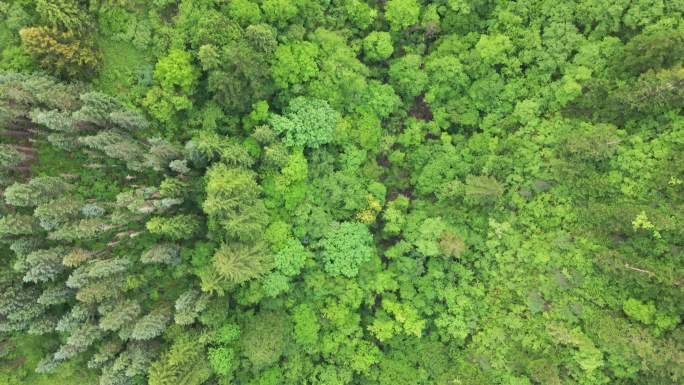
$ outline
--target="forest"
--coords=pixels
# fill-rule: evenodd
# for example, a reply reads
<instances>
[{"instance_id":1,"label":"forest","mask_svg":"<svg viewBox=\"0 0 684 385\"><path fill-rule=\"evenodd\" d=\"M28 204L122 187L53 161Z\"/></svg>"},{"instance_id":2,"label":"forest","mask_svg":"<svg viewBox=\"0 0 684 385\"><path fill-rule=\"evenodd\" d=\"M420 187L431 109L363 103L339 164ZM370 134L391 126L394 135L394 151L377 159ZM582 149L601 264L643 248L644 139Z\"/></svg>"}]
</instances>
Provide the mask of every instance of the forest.
<instances>
[{"instance_id":1,"label":"forest","mask_svg":"<svg viewBox=\"0 0 684 385\"><path fill-rule=\"evenodd\" d=\"M0 385L678 385L684 380L684 0L0 0Z\"/></svg>"}]
</instances>

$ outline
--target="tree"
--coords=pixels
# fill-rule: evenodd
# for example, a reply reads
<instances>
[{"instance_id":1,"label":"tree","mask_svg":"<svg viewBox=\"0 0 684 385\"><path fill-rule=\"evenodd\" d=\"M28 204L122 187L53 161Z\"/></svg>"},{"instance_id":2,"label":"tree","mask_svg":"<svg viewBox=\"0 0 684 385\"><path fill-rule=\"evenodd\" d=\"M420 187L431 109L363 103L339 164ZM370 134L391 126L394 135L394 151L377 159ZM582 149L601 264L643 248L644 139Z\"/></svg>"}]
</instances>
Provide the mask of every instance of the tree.
<instances>
[{"instance_id":1,"label":"tree","mask_svg":"<svg viewBox=\"0 0 684 385\"><path fill-rule=\"evenodd\" d=\"M392 42L391 35L387 32L373 31L363 39L363 45L365 58L372 62L379 62L388 59L392 54L394 50Z\"/></svg>"},{"instance_id":2,"label":"tree","mask_svg":"<svg viewBox=\"0 0 684 385\"><path fill-rule=\"evenodd\" d=\"M244 353L255 369L261 369L276 362L280 357L284 348L285 338L285 330L286 326L284 318L281 314L272 312L262 312L251 318L246 321L240 341L241 346Z\"/></svg>"},{"instance_id":3,"label":"tree","mask_svg":"<svg viewBox=\"0 0 684 385\"><path fill-rule=\"evenodd\" d=\"M72 31L61 31L55 27L31 27L20 30L21 43L27 51L36 57L40 65L52 74L63 77L86 78L93 75L99 60L99 55L92 40L78 35Z\"/></svg>"},{"instance_id":4,"label":"tree","mask_svg":"<svg viewBox=\"0 0 684 385\"><path fill-rule=\"evenodd\" d=\"M203 310L207 307L209 298L206 294L202 294L195 290L192 289L185 292L178 297L175 303L175 312L174 319L176 324L181 325L189 325L195 322L196 319Z\"/></svg>"},{"instance_id":5,"label":"tree","mask_svg":"<svg viewBox=\"0 0 684 385\"><path fill-rule=\"evenodd\" d=\"M389 77L391 82L399 93L408 97L414 97L419 95L424 91L428 81L427 73L422 68L423 61L421 56L414 54L408 54L391 62L388 72Z\"/></svg>"},{"instance_id":6,"label":"tree","mask_svg":"<svg viewBox=\"0 0 684 385\"><path fill-rule=\"evenodd\" d=\"M205 176L207 197L202 204L205 213L209 215L210 219L221 225L229 237L244 241L252 241L260 238L268 219L265 207L260 197L261 189L257 183L253 172L242 168L231 168L219 162L208 169Z\"/></svg>"},{"instance_id":7,"label":"tree","mask_svg":"<svg viewBox=\"0 0 684 385\"><path fill-rule=\"evenodd\" d=\"M153 117L162 122L169 123L179 112L193 109L193 104L190 97L194 92L196 88L199 76L199 72L192 63L192 55L188 52L177 49L171 49L167 56L160 58L155 67L154 74L154 78L157 85L149 90L143 102Z\"/></svg>"},{"instance_id":8,"label":"tree","mask_svg":"<svg viewBox=\"0 0 684 385\"><path fill-rule=\"evenodd\" d=\"M385 16L390 25L392 31L399 31L407 28L413 25L417 24L420 13L420 6L416 0L389 0L385 5Z\"/></svg>"},{"instance_id":9,"label":"tree","mask_svg":"<svg viewBox=\"0 0 684 385\"><path fill-rule=\"evenodd\" d=\"M299 97L291 100L283 115L275 115L271 117L271 125L276 133L284 135L283 142L288 146L302 146L316 148L331 141L338 121L338 113L330 107L327 102L321 100Z\"/></svg>"},{"instance_id":10,"label":"tree","mask_svg":"<svg viewBox=\"0 0 684 385\"><path fill-rule=\"evenodd\" d=\"M55 279L57 275L64 271L64 267L61 262L63 257L66 253L66 249L63 247L54 247L56 248L38 250L28 254L25 259L25 269L24 282L34 282L34 283L51 281Z\"/></svg>"},{"instance_id":11,"label":"tree","mask_svg":"<svg viewBox=\"0 0 684 385\"><path fill-rule=\"evenodd\" d=\"M36 207L33 214L38 220L40 225L44 230L49 231L53 230L79 217L81 213L82 203L75 199L70 197L62 197L40 205Z\"/></svg>"},{"instance_id":12,"label":"tree","mask_svg":"<svg viewBox=\"0 0 684 385\"><path fill-rule=\"evenodd\" d=\"M486 176L474 176L470 175L466 177L465 188L465 192L466 200L478 204L484 204L496 201L504 192L504 187L494 178Z\"/></svg>"},{"instance_id":13,"label":"tree","mask_svg":"<svg viewBox=\"0 0 684 385\"><path fill-rule=\"evenodd\" d=\"M137 319L141 311L140 305L137 302L129 300L122 300L114 304L103 304L98 307L98 311L101 316L99 320L99 327L104 331L117 331L123 327L129 325Z\"/></svg>"},{"instance_id":14,"label":"tree","mask_svg":"<svg viewBox=\"0 0 684 385\"><path fill-rule=\"evenodd\" d=\"M156 244L142 254L140 260L144 263L160 263L174 265L180 263L180 248L177 244L169 243L159 243L161 244Z\"/></svg>"},{"instance_id":15,"label":"tree","mask_svg":"<svg viewBox=\"0 0 684 385\"><path fill-rule=\"evenodd\" d=\"M228 11L232 19L236 20L244 27L251 25L258 24L261 20L262 15L258 4L249 0L236 0L228 4Z\"/></svg>"},{"instance_id":16,"label":"tree","mask_svg":"<svg viewBox=\"0 0 684 385\"><path fill-rule=\"evenodd\" d=\"M277 43L273 29L268 26L256 25L248 27L242 39L227 44L220 52L220 66L214 70L209 72L207 82L208 89L213 93L215 101L226 110L242 114L248 112L252 105L260 100L268 100L273 90L269 68Z\"/></svg>"},{"instance_id":17,"label":"tree","mask_svg":"<svg viewBox=\"0 0 684 385\"><path fill-rule=\"evenodd\" d=\"M80 30L88 26L87 11L81 8L77 2L73 0L36 0L36 11L40 16L43 22L50 24L54 27L61 27L67 30Z\"/></svg>"},{"instance_id":18,"label":"tree","mask_svg":"<svg viewBox=\"0 0 684 385\"><path fill-rule=\"evenodd\" d=\"M146 223L146 227L149 232L173 240L185 240L190 239L198 232L200 225L199 219L195 215L189 214L178 214L170 217L163 217L157 216L152 218Z\"/></svg>"},{"instance_id":19,"label":"tree","mask_svg":"<svg viewBox=\"0 0 684 385\"><path fill-rule=\"evenodd\" d=\"M16 167L20 164L26 160L27 156L23 153L18 150L13 146L4 144L0 146L0 169L5 170L10 170Z\"/></svg>"},{"instance_id":20,"label":"tree","mask_svg":"<svg viewBox=\"0 0 684 385\"><path fill-rule=\"evenodd\" d=\"M222 244L213 256L213 266L220 275L229 282L235 284L240 284L256 277L263 273L268 269L269 265L263 245L258 243L253 245L249 245L241 243L230 243L228 244Z\"/></svg>"},{"instance_id":21,"label":"tree","mask_svg":"<svg viewBox=\"0 0 684 385\"><path fill-rule=\"evenodd\" d=\"M318 319L318 316L314 310L307 304L301 304L294 309L293 313L295 342L309 349L314 349L317 342L321 326Z\"/></svg>"},{"instance_id":22,"label":"tree","mask_svg":"<svg viewBox=\"0 0 684 385\"><path fill-rule=\"evenodd\" d=\"M35 233L38 225L33 217L29 215L17 214L8 214L0 217L0 237L5 238L9 238L24 235L31 235Z\"/></svg>"},{"instance_id":23,"label":"tree","mask_svg":"<svg viewBox=\"0 0 684 385\"><path fill-rule=\"evenodd\" d=\"M274 62L271 68L271 73L276 86L282 89L286 89L304 84L317 75L319 70L317 62L317 58L319 55L319 48L314 44L310 42L298 42L290 44L278 46L275 52Z\"/></svg>"},{"instance_id":24,"label":"tree","mask_svg":"<svg viewBox=\"0 0 684 385\"><path fill-rule=\"evenodd\" d=\"M162 334L167 327L170 320L169 310L163 307L160 307L139 318L133 327L131 334L131 338L135 340L149 340Z\"/></svg>"},{"instance_id":25,"label":"tree","mask_svg":"<svg viewBox=\"0 0 684 385\"><path fill-rule=\"evenodd\" d=\"M30 207L44 204L55 198L72 188L72 186L56 177L37 177L32 179L27 183L14 183L5 190L5 200L8 204L19 207Z\"/></svg>"},{"instance_id":26,"label":"tree","mask_svg":"<svg viewBox=\"0 0 684 385\"><path fill-rule=\"evenodd\" d=\"M358 275L359 268L362 264L371 260L375 254L372 244L373 242L373 237L366 226L360 223L348 222L344 222L329 232L321 242L325 271L330 275L334 277L340 275L352 278Z\"/></svg>"},{"instance_id":27,"label":"tree","mask_svg":"<svg viewBox=\"0 0 684 385\"><path fill-rule=\"evenodd\" d=\"M168 351L161 356L158 361L154 362L150 367L148 381L148 385L200 385L206 381L211 375L211 371L204 353L204 346L200 343L191 335L185 335L177 339Z\"/></svg>"}]
</instances>

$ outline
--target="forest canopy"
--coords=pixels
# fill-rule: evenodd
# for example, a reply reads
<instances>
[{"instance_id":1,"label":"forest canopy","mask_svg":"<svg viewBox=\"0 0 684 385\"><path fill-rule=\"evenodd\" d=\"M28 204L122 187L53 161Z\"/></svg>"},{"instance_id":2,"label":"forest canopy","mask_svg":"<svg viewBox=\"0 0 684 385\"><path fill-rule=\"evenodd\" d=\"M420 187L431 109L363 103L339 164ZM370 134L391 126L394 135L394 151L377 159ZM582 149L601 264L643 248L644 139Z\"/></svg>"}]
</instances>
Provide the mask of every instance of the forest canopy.
<instances>
[{"instance_id":1,"label":"forest canopy","mask_svg":"<svg viewBox=\"0 0 684 385\"><path fill-rule=\"evenodd\" d=\"M0 384L15 385L561 385L672 385L684 383L684 3L680 0L531 0L509 1L481 0L0 0Z\"/></svg>"}]
</instances>

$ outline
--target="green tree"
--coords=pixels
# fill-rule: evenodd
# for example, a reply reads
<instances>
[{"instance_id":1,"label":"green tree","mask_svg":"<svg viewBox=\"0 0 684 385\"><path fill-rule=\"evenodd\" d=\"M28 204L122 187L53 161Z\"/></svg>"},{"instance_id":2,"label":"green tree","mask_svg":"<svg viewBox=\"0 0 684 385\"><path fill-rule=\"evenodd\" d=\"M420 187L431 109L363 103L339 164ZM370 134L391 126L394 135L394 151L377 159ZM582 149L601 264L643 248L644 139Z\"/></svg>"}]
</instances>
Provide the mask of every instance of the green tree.
<instances>
[{"instance_id":1,"label":"green tree","mask_svg":"<svg viewBox=\"0 0 684 385\"><path fill-rule=\"evenodd\" d=\"M167 327L170 320L170 317L168 309L160 307L139 318L133 327L131 334L131 338L135 340L149 340L162 334Z\"/></svg>"},{"instance_id":2,"label":"green tree","mask_svg":"<svg viewBox=\"0 0 684 385\"><path fill-rule=\"evenodd\" d=\"M399 93L408 97L414 97L420 95L425 89L428 82L428 78L427 74L422 67L422 60L421 56L413 54L408 54L391 62L388 72L389 77L392 84Z\"/></svg>"},{"instance_id":3,"label":"green tree","mask_svg":"<svg viewBox=\"0 0 684 385\"><path fill-rule=\"evenodd\" d=\"M192 63L192 55L188 52L177 49L171 49L167 56L161 58L155 66L154 78L157 85L149 90L143 102L152 116L162 122L169 123L179 112L193 109L193 103L190 97L196 90L199 72Z\"/></svg>"},{"instance_id":4,"label":"green tree","mask_svg":"<svg viewBox=\"0 0 684 385\"><path fill-rule=\"evenodd\" d=\"M174 342L170 349L161 356L158 361L154 362L150 367L148 378L148 385L200 385L206 381L211 375L211 371L204 353L204 346L190 335L182 336Z\"/></svg>"},{"instance_id":5,"label":"green tree","mask_svg":"<svg viewBox=\"0 0 684 385\"><path fill-rule=\"evenodd\" d=\"M157 216L150 219L145 226L149 232L172 240L183 240L190 239L199 231L200 223L199 219L195 215L189 214L179 214L169 217L163 217Z\"/></svg>"},{"instance_id":6,"label":"green tree","mask_svg":"<svg viewBox=\"0 0 684 385\"><path fill-rule=\"evenodd\" d=\"M245 324L240 341L241 346L244 353L255 369L260 369L268 366L276 362L282 354L285 343L285 331L286 325L284 317L280 313L264 312L256 315L248 319Z\"/></svg>"},{"instance_id":7,"label":"green tree","mask_svg":"<svg viewBox=\"0 0 684 385\"><path fill-rule=\"evenodd\" d=\"M282 141L288 146L304 146L313 148L317 148L331 141L338 121L338 113L329 106L325 101L314 99L308 99L303 97L299 97L291 100L283 115L273 115L271 118L271 125L276 132L284 136Z\"/></svg>"},{"instance_id":8,"label":"green tree","mask_svg":"<svg viewBox=\"0 0 684 385\"><path fill-rule=\"evenodd\" d=\"M260 198L261 187L256 183L254 172L240 168L231 168L219 162L208 169L205 176L207 197L202 205L205 213L209 215L210 220L216 221L226 232L229 237L245 241L251 241L259 239L268 220L266 209Z\"/></svg>"},{"instance_id":9,"label":"green tree","mask_svg":"<svg viewBox=\"0 0 684 385\"><path fill-rule=\"evenodd\" d=\"M385 5L385 16L390 25L391 29L394 31L400 31L418 23L420 12L420 6L416 0L389 0Z\"/></svg>"},{"instance_id":10,"label":"green tree","mask_svg":"<svg viewBox=\"0 0 684 385\"><path fill-rule=\"evenodd\" d=\"M50 200L64 193L73 187L59 178L55 177L38 177L31 179L27 184L16 183L10 186L6 189L4 194L5 200L8 204L19 207L31 207L47 203Z\"/></svg>"},{"instance_id":11,"label":"green tree","mask_svg":"<svg viewBox=\"0 0 684 385\"><path fill-rule=\"evenodd\" d=\"M350 278L354 277L358 274L359 268L362 264L370 261L375 254L373 246L373 237L366 226L360 223L348 222L344 222L329 232L325 238L321 241L322 253L325 265L325 270L329 275L333 276L343 275Z\"/></svg>"},{"instance_id":12,"label":"green tree","mask_svg":"<svg viewBox=\"0 0 684 385\"><path fill-rule=\"evenodd\" d=\"M364 54L366 59L372 62L379 62L388 59L394 51L391 36L388 32L383 32L373 31L363 39Z\"/></svg>"},{"instance_id":13,"label":"green tree","mask_svg":"<svg viewBox=\"0 0 684 385\"><path fill-rule=\"evenodd\" d=\"M230 243L228 244L222 244L213 256L213 266L220 275L230 283L241 284L262 274L269 268L269 262L265 251L263 245L259 244L250 245L241 243Z\"/></svg>"}]
</instances>

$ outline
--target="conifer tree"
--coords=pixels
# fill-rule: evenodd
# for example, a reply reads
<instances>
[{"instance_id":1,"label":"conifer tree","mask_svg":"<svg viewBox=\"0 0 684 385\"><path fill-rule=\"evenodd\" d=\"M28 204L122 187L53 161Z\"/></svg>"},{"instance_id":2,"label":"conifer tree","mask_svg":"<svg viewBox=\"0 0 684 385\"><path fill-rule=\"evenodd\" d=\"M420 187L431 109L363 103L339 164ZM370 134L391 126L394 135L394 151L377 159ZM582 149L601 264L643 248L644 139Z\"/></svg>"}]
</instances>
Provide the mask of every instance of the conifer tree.
<instances>
[{"instance_id":1,"label":"conifer tree","mask_svg":"<svg viewBox=\"0 0 684 385\"><path fill-rule=\"evenodd\" d=\"M169 308L160 307L141 317L135 324L132 330L131 338L135 340L149 340L162 334L166 328L170 320Z\"/></svg>"},{"instance_id":2,"label":"conifer tree","mask_svg":"<svg viewBox=\"0 0 684 385\"><path fill-rule=\"evenodd\" d=\"M12 206L23 207L31 207L46 203L62 194L73 187L57 177L45 177L37 177L32 179L27 183L16 183L8 187L5 191L5 201Z\"/></svg>"},{"instance_id":3,"label":"conifer tree","mask_svg":"<svg viewBox=\"0 0 684 385\"><path fill-rule=\"evenodd\" d=\"M267 271L270 263L265 253L264 245L260 243L254 244L235 243L222 244L213 256L213 266L220 275L229 282L235 284L240 284L258 276Z\"/></svg>"}]
</instances>

